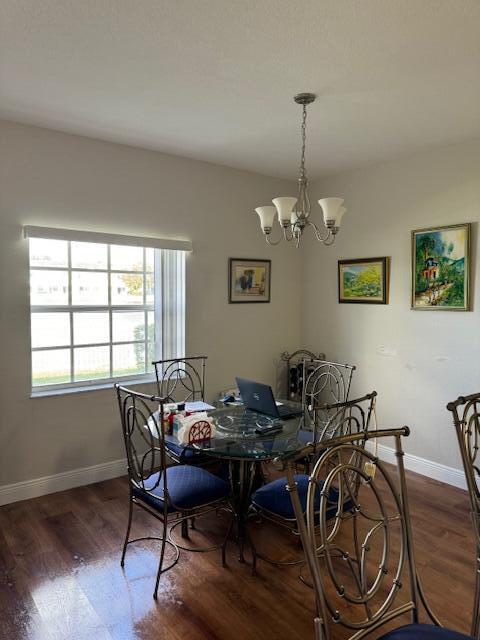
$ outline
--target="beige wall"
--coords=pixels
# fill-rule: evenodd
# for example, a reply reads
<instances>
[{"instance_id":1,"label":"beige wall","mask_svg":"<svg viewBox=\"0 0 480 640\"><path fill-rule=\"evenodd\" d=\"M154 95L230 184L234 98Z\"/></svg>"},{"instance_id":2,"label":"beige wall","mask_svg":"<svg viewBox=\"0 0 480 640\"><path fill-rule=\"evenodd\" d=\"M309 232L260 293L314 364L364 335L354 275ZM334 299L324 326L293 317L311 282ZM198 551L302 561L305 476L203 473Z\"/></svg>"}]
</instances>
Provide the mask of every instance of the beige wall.
<instances>
[{"instance_id":1,"label":"beige wall","mask_svg":"<svg viewBox=\"0 0 480 640\"><path fill-rule=\"evenodd\" d=\"M324 349L329 357L358 366L353 392L359 394L375 389L379 392L379 418L383 426L411 425L413 432L405 446L408 452L449 466L460 467L451 419L445 408L447 402L462 394L480 391L480 317L477 248L477 223L473 227L472 257L473 273L473 312L415 311L410 310L410 233L412 229L466 222L476 223L480 216L480 141L442 148L406 159L334 176L313 185L312 200L333 195L344 197L348 209L338 241L330 250L309 242L305 248L304 274L303 335L306 346ZM337 259L390 256L392 260L390 298L389 306L337 304Z\"/></svg>"},{"instance_id":2,"label":"beige wall","mask_svg":"<svg viewBox=\"0 0 480 640\"><path fill-rule=\"evenodd\" d=\"M413 429L406 451L456 468L460 464L445 403L458 395L480 389L480 339L476 268L477 225L473 230L473 313L410 311L410 231L416 228L478 220L480 213L480 141L446 147L410 158L335 176L312 185L312 201L324 195L342 195L349 210L336 245L328 250L307 239L298 253L290 246L266 247L260 235L253 207L269 201L273 195L293 192L291 183L204 163L26 126L0 121L0 254L2 278L0 288L0 396L0 486L117 459L123 456L113 393L109 390L30 399L27 243L20 237L22 224L32 224L186 238L194 242L195 251L187 260L187 352L209 354L207 384L210 399L239 374L275 383L275 361L282 350L303 346L325 351L329 357L358 365L352 393L363 393L374 388L379 392L379 416L382 425L409 424ZM337 259L383 255L392 257L390 305L386 306L337 304ZM228 305L227 300L227 258L232 257L272 258L272 303L265 305Z\"/></svg>"},{"instance_id":3,"label":"beige wall","mask_svg":"<svg viewBox=\"0 0 480 640\"><path fill-rule=\"evenodd\" d=\"M291 192L293 186L287 182L209 164L6 122L0 122L1 165L0 178L1 331L0 336L1 407L0 416L0 486L117 459L123 455L113 391L105 390L30 400L29 308L27 242L21 238L21 225L30 224L141 235L156 235L192 239L195 252L187 258L187 353L209 355L207 378L209 397L233 382L236 373L274 383L274 361L283 349L297 349L300 337L300 290L301 254L290 247L268 248L262 240L254 207L268 202L273 196ZM272 258L272 304L228 305L227 300L227 257Z\"/></svg>"}]
</instances>

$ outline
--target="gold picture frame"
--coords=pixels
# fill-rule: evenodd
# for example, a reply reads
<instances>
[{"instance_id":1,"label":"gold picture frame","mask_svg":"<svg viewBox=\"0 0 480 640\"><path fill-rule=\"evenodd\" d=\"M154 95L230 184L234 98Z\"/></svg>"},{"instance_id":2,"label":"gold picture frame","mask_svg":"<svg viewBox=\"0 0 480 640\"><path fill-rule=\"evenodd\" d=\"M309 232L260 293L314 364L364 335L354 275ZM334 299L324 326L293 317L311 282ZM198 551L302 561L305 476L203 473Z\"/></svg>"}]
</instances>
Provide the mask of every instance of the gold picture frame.
<instances>
[{"instance_id":1,"label":"gold picture frame","mask_svg":"<svg viewBox=\"0 0 480 640\"><path fill-rule=\"evenodd\" d=\"M411 234L411 310L454 311L471 311L471 294L470 290L471 278L471 222L452 225L433 227L414 230Z\"/></svg>"}]
</instances>

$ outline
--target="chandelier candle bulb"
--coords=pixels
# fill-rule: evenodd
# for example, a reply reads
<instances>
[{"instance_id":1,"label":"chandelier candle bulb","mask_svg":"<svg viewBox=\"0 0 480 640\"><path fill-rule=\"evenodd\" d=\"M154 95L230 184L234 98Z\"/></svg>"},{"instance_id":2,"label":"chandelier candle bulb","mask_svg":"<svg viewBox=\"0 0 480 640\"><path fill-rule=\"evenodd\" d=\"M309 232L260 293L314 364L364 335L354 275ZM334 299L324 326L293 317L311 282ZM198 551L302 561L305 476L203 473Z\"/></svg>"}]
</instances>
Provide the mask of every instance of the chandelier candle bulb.
<instances>
[{"instance_id":1,"label":"chandelier candle bulb","mask_svg":"<svg viewBox=\"0 0 480 640\"><path fill-rule=\"evenodd\" d=\"M274 219L276 214L276 208L273 206L264 206L262 207L257 207L255 210L258 215L259 215L261 227L264 234L270 233L273 226Z\"/></svg>"},{"instance_id":2,"label":"chandelier candle bulb","mask_svg":"<svg viewBox=\"0 0 480 640\"><path fill-rule=\"evenodd\" d=\"M344 199L335 197L331 197L329 198L325 198L318 200L318 203L321 207L323 211L325 225L327 228L338 227L337 219L341 220L342 217L346 210L342 206ZM342 213L339 210L344 209Z\"/></svg>"},{"instance_id":3,"label":"chandelier candle bulb","mask_svg":"<svg viewBox=\"0 0 480 640\"><path fill-rule=\"evenodd\" d=\"M335 222L335 227L338 228L340 227L342 218L346 212L347 211L345 207L340 207L339 212L338 210L337 216Z\"/></svg>"},{"instance_id":4,"label":"chandelier candle bulb","mask_svg":"<svg viewBox=\"0 0 480 640\"><path fill-rule=\"evenodd\" d=\"M272 201L275 206L278 213L279 221L282 226L290 226L291 222L292 211L298 199L294 197L278 197L272 200Z\"/></svg>"}]
</instances>

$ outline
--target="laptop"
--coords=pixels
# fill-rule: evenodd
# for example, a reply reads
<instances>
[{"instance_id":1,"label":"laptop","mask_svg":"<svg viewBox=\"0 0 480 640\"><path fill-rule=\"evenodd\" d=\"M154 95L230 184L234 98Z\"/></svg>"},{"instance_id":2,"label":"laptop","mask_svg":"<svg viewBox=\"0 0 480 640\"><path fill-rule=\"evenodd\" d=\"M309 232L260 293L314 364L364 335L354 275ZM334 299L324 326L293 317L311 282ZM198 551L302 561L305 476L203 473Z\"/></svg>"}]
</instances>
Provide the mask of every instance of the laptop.
<instances>
[{"instance_id":1,"label":"laptop","mask_svg":"<svg viewBox=\"0 0 480 640\"><path fill-rule=\"evenodd\" d=\"M247 379L236 377L236 381L242 401L248 409L268 415L277 418L286 419L303 415L302 408L295 408L290 405L277 404L271 386Z\"/></svg>"}]
</instances>

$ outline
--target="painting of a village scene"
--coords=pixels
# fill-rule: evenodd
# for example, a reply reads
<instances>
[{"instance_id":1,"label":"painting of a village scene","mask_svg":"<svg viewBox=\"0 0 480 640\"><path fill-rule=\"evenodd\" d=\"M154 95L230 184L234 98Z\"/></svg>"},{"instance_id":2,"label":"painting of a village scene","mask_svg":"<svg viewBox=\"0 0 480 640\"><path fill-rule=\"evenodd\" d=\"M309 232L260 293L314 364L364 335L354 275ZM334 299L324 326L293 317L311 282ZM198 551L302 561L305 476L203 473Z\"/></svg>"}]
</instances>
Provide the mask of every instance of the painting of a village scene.
<instances>
[{"instance_id":1,"label":"painting of a village scene","mask_svg":"<svg viewBox=\"0 0 480 640\"><path fill-rule=\"evenodd\" d=\"M340 260L338 264L339 303L357 303L388 304L388 260L385 256L381 258L374 258L350 260Z\"/></svg>"},{"instance_id":2,"label":"painting of a village scene","mask_svg":"<svg viewBox=\"0 0 480 640\"><path fill-rule=\"evenodd\" d=\"M230 289L229 302L270 302L270 268L271 264L269 260L255 260L237 259L231 258L229 271Z\"/></svg>"},{"instance_id":3,"label":"painting of a village scene","mask_svg":"<svg viewBox=\"0 0 480 640\"><path fill-rule=\"evenodd\" d=\"M469 251L470 223L460 225L413 231L412 236L412 309L449 310L469 310Z\"/></svg>"}]
</instances>

